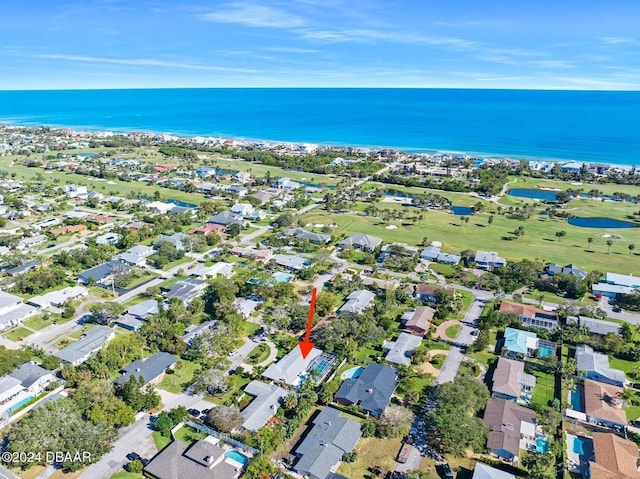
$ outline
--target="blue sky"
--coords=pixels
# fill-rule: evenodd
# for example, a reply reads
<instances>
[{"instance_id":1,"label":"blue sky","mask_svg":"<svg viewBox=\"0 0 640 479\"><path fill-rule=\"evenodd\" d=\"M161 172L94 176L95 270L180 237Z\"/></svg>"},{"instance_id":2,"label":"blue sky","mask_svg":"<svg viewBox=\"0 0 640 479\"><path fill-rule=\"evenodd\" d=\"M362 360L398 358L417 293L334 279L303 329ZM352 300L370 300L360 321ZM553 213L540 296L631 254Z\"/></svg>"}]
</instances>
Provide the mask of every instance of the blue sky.
<instances>
[{"instance_id":1,"label":"blue sky","mask_svg":"<svg viewBox=\"0 0 640 479\"><path fill-rule=\"evenodd\" d=\"M467 0L262 0L251 1L83 0L3 0L0 18L0 89L38 89L163 87L300 87L305 86L511 88L640 90L640 0L539 0L535 1Z\"/></svg>"}]
</instances>

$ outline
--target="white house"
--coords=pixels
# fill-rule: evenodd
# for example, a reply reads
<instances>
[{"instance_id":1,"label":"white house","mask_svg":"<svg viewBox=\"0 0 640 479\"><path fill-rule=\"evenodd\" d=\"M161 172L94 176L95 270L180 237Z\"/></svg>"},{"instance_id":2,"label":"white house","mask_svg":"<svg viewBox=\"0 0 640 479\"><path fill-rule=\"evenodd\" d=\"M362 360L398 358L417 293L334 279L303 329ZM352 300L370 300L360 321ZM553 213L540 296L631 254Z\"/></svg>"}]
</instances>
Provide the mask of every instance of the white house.
<instances>
[{"instance_id":1,"label":"white house","mask_svg":"<svg viewBox=\"0 0 640 479\"><path fill-rule=\"evenodd\" d=\"M121 239L121 235L117 233L113 232L108 232L96 238L96 244L99 245L114 245Z\"/></svg>"},{"instance_id":2,"label":"white house","mask_svg":"<svg viewBox=\"0 0 640 479\"><path fill-rule=\"evenodd\" d=\"M82 196L86 196L88 193L87 187L73 184L71 185L66 185L62 187L63 191L68 198L76 198Z\"/></svg>"},{"instance_id":3,"label":"white house","mask_svg":"<svg viewBox=\"0 0 640 479\"><path fill-rule=\"evenodd\" d=\"M244 218L246 218L250 216L254 211L254 209L252 205L248 203L236 203L231 209L232 213L240 215Z\"/></svg>"}]
</instances>

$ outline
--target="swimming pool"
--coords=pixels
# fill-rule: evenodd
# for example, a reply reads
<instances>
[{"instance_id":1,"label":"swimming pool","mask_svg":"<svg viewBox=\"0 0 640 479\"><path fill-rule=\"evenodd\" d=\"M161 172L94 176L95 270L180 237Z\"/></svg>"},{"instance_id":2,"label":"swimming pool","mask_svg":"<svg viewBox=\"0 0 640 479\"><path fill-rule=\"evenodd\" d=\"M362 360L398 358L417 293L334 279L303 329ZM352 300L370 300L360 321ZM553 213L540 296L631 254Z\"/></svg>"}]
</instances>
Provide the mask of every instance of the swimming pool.
<instances>
[{"instance_id":1,"label":"swimming pool","mask_svg":"<svg viewBox=\"0 0 640 479\"><path fill-rule=\"evenodd\" d=\"M575 388L571 390L570 395L570 402L573 410L578 411L582 411L581 400L581 394L579 388Z\"/></svg>"},{"instance_id":2,"label":"swimming pool","mask_svg":"<svg viewBox=\"0 0 640 479\"><path fill-rule=\"evenodd\" d=\"M573 438L572 451L577 454L582 458L589 459L593 456L593 443L591 438L577 436Z\"/></svg>"},{"instance_id":3,"label":"swimming pool","mask_svg":"<svg viewBox=\"0 0 640 479\"><path fill-rule=\"evenodd\" d=\"M328 360L321 360L315 365L314 370L320 374L321 375L325 373L329 368L330 367L332 362Z\"/></svg>"},{"instance_id":4,"label":"swimming pool","mask_svg":"<svg viewBox=\"0 0 640 479\"><path fill-rule=\"evenodd\" d=\"M536 448L538 453L545 453L549 452L549 442L547 438L541 437L537 437L536 440Z\"/></svg>"},{"instance_id":5,"label":"swimming pool","mask_svg":"<svg viewBox=\"0 0 640 479\"><path fill-rule=\"evenodd\" d=\"M289 273L279 272L274 274L273 275L273 279L274 278L276 282L287 282L291 281L294 277L294 275Z\"/></svg>"},{"instance_id":6,"label":"swimming pool","mask_svg":"<svg viewBox=\"0 0 640 479\"><path fill-rule=\"evenodd\" d=\"M225 457L242 465L242 466L246 466L249 462L249 458L245 455L241 453L236 450L229 450L224 453Z\"/></svg>"},{"instance_id":7,"label":"swimming pool","mask_svg":"<svg viewBox=\"0 0 640 479\"><path fill-rule=\"evenodd\" d=\"M544 357L549 356L554 354L556 352L552 349L544 346L539 349L539 355L540 357Z\"/></svg>"},{"instance_id":8,"label":"swimming pool","mask_svg":"<svg viewBox=\"0 0 640 479\"><path fill-rule=\"evenodd\" d=\"M342 373L341 378L344 379L356 378L360 376L364 370L364 369L365 368L356 366L356 367L347 370Z\"/></svg>"},{"instance_id":9,"label":"swimming pool","mask_svg":"<svg viewBox=\"0 0 640 479\"><path fill-rule=\"evenodd\" d=\"M11 407L7 410L7 413L11 415L12 414L20 408L25 405L33 401L34 400L34 396L30 396L20 401Z\"/></svg>"}]
</instances>

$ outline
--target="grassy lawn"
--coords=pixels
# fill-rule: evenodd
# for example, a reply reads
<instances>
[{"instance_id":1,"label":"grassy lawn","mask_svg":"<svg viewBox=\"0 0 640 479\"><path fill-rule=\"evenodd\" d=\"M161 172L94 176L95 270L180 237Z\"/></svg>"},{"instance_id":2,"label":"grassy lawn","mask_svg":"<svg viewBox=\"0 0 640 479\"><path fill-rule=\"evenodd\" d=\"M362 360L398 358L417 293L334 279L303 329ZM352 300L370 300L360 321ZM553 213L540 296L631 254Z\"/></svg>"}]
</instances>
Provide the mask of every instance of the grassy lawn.
<instances>
[{"instance_id":1,"label":"grassy lawn","mask_svg":"<svg viewBox=\"0 0 640 479\"><path fill-rule=\"evenodd\" d=\"M132 473L124 471L112 475L110 479L144 479L144 476L140 474L136 473Z\"/></svg>"},{"instance_id":2,"label":"grassy lawn","mask_svg":"<svg viewBox=\"0 0 640 479\"><path fill-rule=\"evenodd\" d=\"M154 278L158 276L156 273L150 272L146 272L146 273L140 276L141 277L134 278L126 285L125 289L131 289Z\"/></svg>"},{"instance_id":3,"label":"grassy lawn","mask_svg":"<svg viewBox=\"0 0 640 479\"><path fill-rule=\"evenodd\" d=\"M554 377L551 375L537 370L533 370L532 373L536 378L536 385L533 391L532 398L532 402L538 404L545 406L548 406L550 402L554 400L554 387L555 389Z\"/></svg>"},{"instance_id":4,"label":"grassy lawn","mask_svg":"<svg viewBox=\"0 0 640 479\"><path fill-rule=\"evenodd\" d=\"M260 325L249 321L243 321L242 326L242 336L245 337L251 337L255 335L256 331L258 331L261 327Z\"/></svg>"},{"instance_id":5,"label":"grassy lawn","mask_svg":"<svg viewBox=\"0 0 640 479\"><path fill-rule=\"evenodd\" d=\"M446 359L446 356L443 354L436 354L431 357L429 361L432 366L437 369L440 370Z\"/></svg>"},{"instance_id":6,"label":"grassy lawn","mask_svg":"<svg viewBox=\"0 0 640 479\"><path fill-rule=\"evenodd\" d=\"M566 299L561 295L546 291L540 291L535 288L531 287L523 294L523 297L526 298L532 299L536 301L540 301L541 296L543 301L553 303L562 303Z\"/></svg>"},{"instance_id":7,"label":"grassy lawn","mask_svg":"<svg viewBox=\"0 0 640 479\"><path fill-rule=\"evenodd\" d=\"M497 341L496 336L497 332L492 330L490 333L490 340L489 342L490 346L490 350L486 349L482 351L476 352L472 352L470 351L466 354L470 357L480 362L486 366L488 366L490 361L498 357L493 352Z\"/></svg>"},{"instance_id":8,"label":"grassy lawn","mask_svg":"<svg viewBox=\"0 0 640 479\"><path fill-rule=\"evenodd\" d=\"M157 431L153 431L152 433L152 437L155 444L157 450L160 451L165 447L172 442L171 438L168 438L163 436Z\"/></svg>"},{"instance_id":9,"label":"grassy lawn","mask_svg":"<svg viewBox=\"0 0 640 479\"><path fill-rule=\"evenodd\" d=\"M238 398L242 394L243 394L241 390L250 382L250 379L239 375L234 374L229 377L229 389L225 393L213 395L208 395L204 398L218 405L224 405Z\"/></svg>"},{"instance_id":10,"label":"grassy lawn","mask_svg":"<svg viewBox=\"0 0 640 479\"><path fill-rule=\"evenodd\" d=\"M166 374L158 387L172 393L178 394L182 392L193 380L194 373L196 369L200 368L199 364L191 361L179 360L173 373Z\"/></svg>"},{"instance_id":11,"label":"grassy lawn","mask_svg":"<svg viewBox=\"0 0 640 479\"><path fill-rule=\"evenodd\" d=\"M207 435L203 432L197 430L189 426L184 425L174 433L174 438L180 440L184 442L191 443L201 439L204 439Z\"/></svg>"},{"instance_id":12,"label":"grassy lawn","mask_svg":"<svg viewBox=\"0 0 640 479\"><path fill-rule=\"evenodd\" d=\"M640 368L640 363L633 361L626 360L617 358L610 355L609 360L609 364L611 368L618 369L624 371L627 378L631 380L633 371Z\"/></svg>"},{"instance_id":13,"label":"grassy lawn","mask_svg":"<svg viewBox=\"0 0 640 479\"><path fill-rule=\"evenodd\" d=\"M461 328L461 325L457 324L450 326L446 328L445 333L445 335L451 339L455 339Z\"/></svg>"},{"instance_id":14,"label":"grassy lawn","mask_svg":"<svg viewBox=\"0 0 640 479\"><path fill-rule=\"evenodd\" d=\"M454 268L452 265L437 263L431 263L428 268L434 271L434 272L449 278L454 276Z\"/></svg>"},{"instance_id":15,"label":"grassy lawn","mask_svg":"<svg viewBox=\"0 0 640 479\"><path fill-rule=\"evenodd\" d=\"M38 331L44 328L53 324L54 318L59 325L60 323L60 319L50 315L49 314L48 319L45 319L45 315L38 315L27 319L23 322L25 326L36 331Z\"/></svg>"},{"instance_id":16,"label":"grassy lawn","mask_svg":"<svg viewBox=\"0 0 640 479\"><path fill-rule=\"evenodd\" d=\"M246 360L247 364L256 364L260 363L264 361L269 357L270 349L268 345L264 343L260 343L251 351Z\"/></svg>"},{"instance_id":17,"label":"grassy lawn","mask_svg":"<svg viewBox=\"0 0 640 479\"><path fill-rule=\"evenodd\" d=\"M176 283L186 278L187 277L181 276L178 276L171 278L159 284L160 289L169 289Z\"/></svg>"},{"instance_id":18,"label":"grassy lawn","mask_svg":"<svg viewBox=\"0 0 640 479\"><path fill-rule=\"evenodd\" d=\"M604 234L621 235L620 230L582 228L570 225L562 218L547 219L535 214L528 220L512 219L505 215L496 215L493 223L489 228L486 214L473 215L469 224L462 226L449 212L428 210L424 222L413 224L409 222L391 221L399 227L394 230L386 230L387 223L377 218L356 214L338 214L317 208L302 218L305 223L337 224L336 232L338 236L363 233L379 237L386 242L398 241L418 245L424 236L442 242L445 251L461 251L465 249L495 251L509 260L519 260L525 258L556 262L563 264L572 263L603 271L613 271L628 274L638 270L634 255L630 259L626 245L630 242L640 243L640 238L626 230L622 238L616 241L608 254ZM590 200L587 204L568 205L572 213L579 216L606 216L623 219L638 209L630 204L615 204L603 206ZM525 226L525 235L520 239L515 239L513 232L518 226ZM556 231L566 231L566 237L560 242L555 236ZM587 251L587 237L594 237L591 251Z\"/></svg>"},{"instance_id":19,"label":"grassy lawn","mask_svg":"<svg viewBox=\"0 0 640 479\"><path fill-rule=\"evenodd\" d=\"M162 270L167 271L181 264L186 263L190 261L194 261L190 257L184 256L184 257L166 264L162 267Z\"/></svg>"},{"instance_id":20,"label":"grassy lawn","mask_svg":"<svg viewBox=\"0 0 640 479\"><path fill-rule=\"evenodd\" d=\"M365 347L361 347L354 356L355 358L366 361L373 361L375 362L378 357L382 355L380 351L370 348Z\"/></svg>"},{"instance_id":21,"label":"grassy lawn","mask_svg":"<svg viewBox=\"0 0 640 479\"><path fill-rule=\"evenodd\" d=\"M395 458L400 449L401 443L401 438L388 438L384 439L378 438L362 438L356 447L357 455L356 461L352 464L343 462L339 465L338 473L350 478L362 478L370 476L369 468L380 466L383 470L388 471L393 470L395 466Z\"/></svg>"},{"instance_id":22,"label":"grassy lawn","mask_svg":"<svg viewBox=\"0 0 640 479\"><path fill-rule=\"evenodd\" d=\"M319 184L334 185L338 183L339 178L331 178L327 175L307 172L299 172L291 170L286 170L279 167L249 162L241 160L220 159L216 159L215 163L220 169L250 172L253 176L264 176L268 170L272 177L288 177L295 181L303 181L315 184Z\"/></svg>"},{"instance_id":23,"label":"grassy lawn","mask_svg":"<svg viewBox=\"0 0 640 479\"><path fill-rule=\"evenodd\" d=\"M97 324L89 323L85 325L80 329L69 335L68 337L74 339L80 339L81 336L91 329L97 326Z\"/></svg>"},{"instance_id":24,"label":"grassy lawn","mask_svg":"<svg viewBox=\"0 0 640 479\"><path fill-rule=\"evenodd\" d=\"M22 327L18 327L8 332L4 335L7 339L14 341L19 341L33 333L31 331L25 328Z\"/></svg>"}]
</instances>

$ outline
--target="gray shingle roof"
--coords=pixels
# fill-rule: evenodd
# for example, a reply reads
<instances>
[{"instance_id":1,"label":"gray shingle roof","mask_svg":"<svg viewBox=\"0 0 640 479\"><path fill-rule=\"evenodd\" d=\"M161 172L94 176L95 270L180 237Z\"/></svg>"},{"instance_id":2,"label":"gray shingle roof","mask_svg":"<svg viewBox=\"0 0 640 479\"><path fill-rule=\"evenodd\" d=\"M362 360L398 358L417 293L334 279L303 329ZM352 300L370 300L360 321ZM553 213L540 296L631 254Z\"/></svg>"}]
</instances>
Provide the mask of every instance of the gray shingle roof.
<instances>
[{"instance_id":1,"label":"gray shingle roof","mask_svg":"<svg viewBox=\"0 0 640 479\"><path fill-rule=\"evenodd\" d=\"M602 353L596 352L589 345L577 345L575 356L577 364L577 371L584 371L588 373L593 372L616 383L625 383L625 373L620 370L609 367L609 359L607 355Z\"/></svg>"},{"instance_id":2,"label":"gray shingle roof","mask_svg":"<svg viewBox=\"0 0 640 479\"><path fill-rule=\"evenodd\" d=\"M346 238L338 243L339 246L353 246L372 251L383 242L380 238L365 234L355 234Z\"/></svg>"},{"instance_id":3,"label":"gray shingle roof","mask_svg":"<svg viewBox=\"0 0 640 479\"><path fill-rule=\"evenodd\" d=\"M281 381L289 385L293 385L297 380L301 373L305 372L312 362L316 358L322 354L322 349L314 348L309 352L306 358L303 358L299 347L296 345L293 349L277 362L269 366L265 371L262 376L275 381Z\"/></svg>"},{"instance_id":4,"label":"gray shingle roof","mask_svg":"<svg viewBox=\"0 0 640 479\"><path fill-rule=\"evenodd\" d=\"M131 376L143 379L145 384L151 382L157 378L177 362L176 358L170 354L165 352L159 352L143 361L136 360L122 370L125 373L114 381L117 385L128 381Z\"/></svg>"},{"instance_id":5,"label":"gray shingle roof","mask_svg":"<svg viewBox=\"0 0 640 479\"><path fill-rule=\"evenodd\" d=\"M19 366L14 371L10 372L10 376L19 380L24 388L28 388L45 376L52 374L52 371L46 369L38 365L31 362L27 362Z\"/></svg>"},{"instance_id":6,"label":"gray shingle roof","mask_svg":"<svg viewBox=\"0 0 640 479\"><path fill-rule=\"evenodd\" d=\"M270 385L260 381L254 380L246 386L244 392L255 397L241 412L243 419L243 427L248 430L255 431L264 425L276 412L282 400L289 392L284 389L275 385Z\"/></svg>"},{"instance_id":7,"label":"gray shingle roof","mask_svg":"<svg viewBox=\"0 0 640 479\"><path fill-rule=\"evenodd\" d=\"M98 326L89 330L83 338L73 343L61 350L53 354L63 361L73 364L101 348L115 333L112 328L104 326Z\"/></svg>"},{"instance_id":8,"label":"gray shingle roof","mask_svg":"<svg viewBox=\"0 0 640 479\"><path fill-rule=\"evenodd\" d=\"M385 359L390 362L396 364L407 364L405 365L411 364L410 353L421 344L422 338L419 336L403 332L399 336L396 341L385 342L382 349L389 349Z\"/></svg>"},{"instance_id":9,"label":"gray shingle roof","mask_svg":"<svg viewBox=\"0 0 640 479\"><path fill-rule=\"evenodd\" d=\"M347 301L337 310L338 314L343 313L353 313L358 314L362 312L374 299L376 295L374 293L364 290L356 290L347 296Z\"/></svg>"},{"instance_id":10,"label":"gray shingle roof","mask_svg":"<svg viewBox=\"0 0 640 479\"><path fill-rule=\"evenodd\" d=\"M349 404L359 404L362 409L377 415L382 414L388 405L393 394L398 384L396 371L392 368L386 365L372 363L368 365L359 377L344 380L334 398L340 402L345 402Z\"/></svg>"},{"instance_id":11,"label":"gray shingle roof","mask_svg":"<svg viewBox=\"0 0 640 479\"><path fill-rule=\"evenodd\" d=\"M490 466L477 462L475 468L474 473L472 479L516 479L515 475L494 468Z\"/></svg>"},{"instance_id":12,"label":"gray shingle roof","mask_svg":"<svg viewBox=\"0 0 640 479\"><path fill-rule=\"evenodd\" d=\"M330 473L332 468L342 460L342 456L353 449L361 436L360 425L351 419L341 416L340 411L326 406L313 421L313 427L295 451L300 458L294 466L295 470L303 474L307 474L314 479L325 479Z\"/></svg>"},{"instance_id":13,"label":"gray shingle roof","mask_svg":"<svg viewBox=\"0 0 640 479\"><path fill-rule=\"evenodd\" d=\"M184 301L189 301L199 295L199 293L203 291L206 286L206 281L195 279L186 279L176 283L171 287L166 296L168 298L178 297Z\"/></svg>"}]
</instances>

